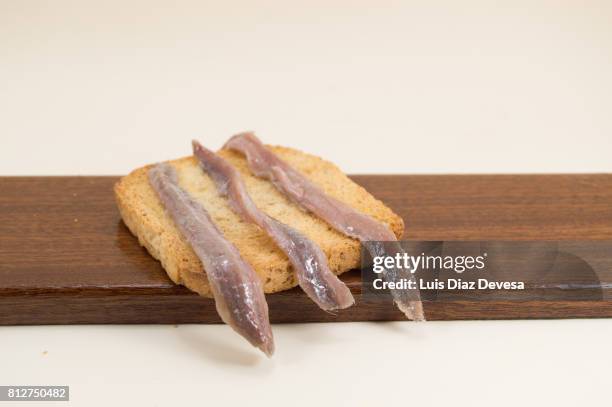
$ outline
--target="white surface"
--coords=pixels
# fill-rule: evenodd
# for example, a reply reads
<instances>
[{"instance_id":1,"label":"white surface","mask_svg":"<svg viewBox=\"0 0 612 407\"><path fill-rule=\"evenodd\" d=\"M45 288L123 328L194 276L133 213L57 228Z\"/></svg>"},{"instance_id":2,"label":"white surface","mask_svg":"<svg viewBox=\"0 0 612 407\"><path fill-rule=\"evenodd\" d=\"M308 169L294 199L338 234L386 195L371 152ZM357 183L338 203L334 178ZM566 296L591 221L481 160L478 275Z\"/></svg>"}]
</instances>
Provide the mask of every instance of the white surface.
<instances>
[{"instance_id":1,"label":"white surface","mask_svg":"<svg viewBox=\"0 0 612 407\"><path fill-rule=\"evenodd\" d=\"M189 139L196 137L215 149L233 132L252 128L269 143L288 144L328 157L349 172L536 172L611 171L612 85L612 1L567 2L527 0L492 2L487 0L378 2L339 0L240 2L164 2L144 0L78 1L0 1L0 6L0 138L0 174L122 174L146 163L189 154Z\"/></svg>"},{"instance_id":2,"label":"white surface","mask_svg":"<svg viewBox=\"0 0 612 407\"><path fill-rule=\"evenodd\" d=\"M196 137L215 149L233 132L253 128L267 142L294 146L332 159L348 172L583 172L612 170L612 27L612 2L475 1L367 2L352 1L264 2L165 2L150 1L0 1L0 174L121 174L146 163L188 154L190 138ZM0 327L0 384L70 384L72 405L226 405L229 400L269 405L530 405L587 405L607 400L612 324L607 320L558 321L294 325L274 326L278 350L273 360L265 360L225 326L184 326Z\"/></svg>"},{"instance_id":3,"label":"white surface","mask_svg":"<svg viewBox=\"0 0 612 407\"><path fill-rule=\"evenodd\" d=\"M303 324L273 326L278 349L272 361L251 349L226 326L105 326L0 328L2 341L0 383L70 384L71 404L89 406L132 405L162 406L185 405L234 406L357 406L396 405L429 406L433 405L556 406L597 405L608 399L610 355L609 348L612 337L612 325L606 320L569 320L565 321L520 321L400 323Z\"/></svg>"}]
</instances>

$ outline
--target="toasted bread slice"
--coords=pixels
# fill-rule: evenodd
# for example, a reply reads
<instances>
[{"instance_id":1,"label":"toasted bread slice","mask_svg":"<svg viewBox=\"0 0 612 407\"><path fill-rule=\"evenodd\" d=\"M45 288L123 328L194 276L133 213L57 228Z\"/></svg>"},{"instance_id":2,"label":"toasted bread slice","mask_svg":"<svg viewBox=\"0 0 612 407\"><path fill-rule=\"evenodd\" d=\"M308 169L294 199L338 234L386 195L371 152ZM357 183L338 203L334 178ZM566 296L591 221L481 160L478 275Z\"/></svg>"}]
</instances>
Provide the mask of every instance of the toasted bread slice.
<instances>
[{"instance_id":1,"label":"toasted bread slice","mask_svg":"<svg viewBox=\"0 0 612 407\"><path fill-rule=\"evenodd\" d=\"M126 225L153 257L159 260L173 282L184 285L203 296L211 297L212 295L202 264L178 231L172 220L165 212L155 192L149 184L147 173L150 166L137 169L119 180L115 187L116 200L122 217ZM177 169L180 185L204 206L217 226L227 239L234 244L260 277L266 293L273 293L297 286L297 279L286 256L264 232L255 225L245 222L232 211L226 198L219 195L213 182L199 166L194 156L168 161ZM360 246L358 241L338 233L316 216L306 212L283 196L270 182L252 175L243 156L233 151L221 150L218 154L231 162L241 172L248 191L256 205L270 216L300 231L319 245L328 258L330 269L337 275L360 266ZM317 157L293 149L281 147L269 147L279 156L332 196L388 225L398 238L402 236L404 225L402 219L364 189L352 181L333 164Z\"/></svg>"}]
</instances>

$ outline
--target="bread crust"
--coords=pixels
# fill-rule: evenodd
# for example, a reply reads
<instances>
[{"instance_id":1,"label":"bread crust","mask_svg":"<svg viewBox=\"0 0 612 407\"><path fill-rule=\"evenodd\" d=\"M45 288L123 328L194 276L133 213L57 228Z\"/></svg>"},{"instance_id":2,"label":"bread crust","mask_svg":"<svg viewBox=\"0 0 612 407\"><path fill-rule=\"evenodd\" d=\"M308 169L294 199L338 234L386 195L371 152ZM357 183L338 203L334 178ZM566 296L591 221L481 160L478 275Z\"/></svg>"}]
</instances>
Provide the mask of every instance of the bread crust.
<instances>
[{"instance_id":1,"label":"bread crust","mask_svg":"<svg viewBox=\"0 0 612 407\"><path fill-rule=\"evenodd\" d=\"M153 257L159 260L172 281L185 286L203 296L212 297L211 290L203 266L189 245L183 238L162 205L149 183L147 174L151 166L146 166L135 170L118 181L114 188L117 204L124 223ZM245 260L249 262L262 281L265 293L272 293L292 288L297 285L297 280L288 259L269 237L255 225L243 221L231 209L227 200L219 195L213 182L198 165L194 156L168 161L178 172L180 184L204 206L219 229L238 249ZM219 154L233 164L241 172L248 191L256 205L269 215L295 228L317 243L326 255L332 272L340 274L360 266L360 246L357 240L347 237L334 230L322 220L286 199L270 182L252 175L243 156L233 151L219 150ZM318 157L285 147L268 146L279 156L332 196L388 225L399 239L403 233L404 225L401 218L363 188L352 181L333 164Z\"/></svg>"}]
</instances>

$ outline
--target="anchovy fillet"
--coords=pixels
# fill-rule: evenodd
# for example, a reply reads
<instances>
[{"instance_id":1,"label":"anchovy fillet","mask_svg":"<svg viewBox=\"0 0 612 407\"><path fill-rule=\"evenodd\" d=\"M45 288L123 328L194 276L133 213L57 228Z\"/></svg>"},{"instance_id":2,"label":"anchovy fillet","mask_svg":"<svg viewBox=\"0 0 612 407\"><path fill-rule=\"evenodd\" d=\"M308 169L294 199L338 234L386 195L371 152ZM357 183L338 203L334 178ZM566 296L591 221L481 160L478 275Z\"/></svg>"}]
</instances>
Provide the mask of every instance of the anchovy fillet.
<instances>
[{"instance_id":1,"label":"anchovy fillet","mask_svg":"<svg viewBox=\"0 0 612 407\"><path fill-rule=\"evenodd\" d=\"M349 289L329 268L326 256L317 244L296 230L278 221L259 210L249 195L238 171L227 161L194 140L193 145L193 151L204 171L208 173L215 183L220 194L228 197L231 206L245 221L256 224L267 233L288 257L296 273L299 285L314 302L322 309L328 311L346 308L354 304L354 299Z\"/></svg>"},{"instance_id":2,"label":"anchovy fillet","mask_svg":"<svg viewBox=\"0 0 612 407\"><path fill-rule=\"evenodd\" d=\"M235 246L226 239L214 224L205 208L191 197L188 193L179 186L177 173L172 166L166 163L161 163L149 169L149 182L158 195L163 205L181 233L202 262L215 299L216 308L222 320L256 347L263 351L268 357L274 353L274 343L268 315L268 307L260 280L249 264L243 260Z\"/></svg>"},{"instance_id":3,"label":"anchovy fillet","mask_svg":"<svg viewBox=\"0 0 612 407\"><path fill-rule=\"evenodd\" d=\"M225 145L225 147L239 152L246 156L249 167L255 175L268 179L284 194L294 202L320 217L338 231L346 235L360 240L373 257L384 255L394 256L403 252L394 234L387 226L364 214L358 212L351 207L328 195L320 188L314 184L262 144L260 140L252 133L243 133L232 137ZM394 289L391 293L398 308L409 318L415 320L425 320L418 290L404 290ZM384 276L387 281L414 280L414 275L407 270L394 268L385 270ZM375 242L392 242L383 244Z\"/></svg>"}]
</instances>

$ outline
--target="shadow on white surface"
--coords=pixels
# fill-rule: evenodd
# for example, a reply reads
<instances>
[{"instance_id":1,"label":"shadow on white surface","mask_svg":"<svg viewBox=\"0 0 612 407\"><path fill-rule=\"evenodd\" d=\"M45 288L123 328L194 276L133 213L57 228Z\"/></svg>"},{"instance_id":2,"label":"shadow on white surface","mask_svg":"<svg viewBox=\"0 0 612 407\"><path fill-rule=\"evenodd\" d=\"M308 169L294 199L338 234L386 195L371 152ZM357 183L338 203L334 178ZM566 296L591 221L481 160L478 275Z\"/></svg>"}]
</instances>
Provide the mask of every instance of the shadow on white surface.
<instances>
[{"instance_id":1,"label":"shadow on white surface","mask_svg":"<svg viewBox=\"0 0 612 407\"><path fill-rule=\"evenodd\" d=\"M273 329L274 333L292 342L314 345L328 343L331 341L343 340L345 338L339 338L334 335L333 323L293 323L291 324L274 324Z\"/></svg>"},{"instance_id":2,"label":"shadow on white surface","mask_svg":"<svg viewBox=\"0 0 612 407\"><path fill-rule=\"evenodd\" d=\"M425 324L429 324L432 322L413 322L408 320L406 321L388 321L366 322L369 329L382 331L388 334L399 335L411 340L419 340L423 338L424 334L423 328L426 328Z\"/></svg>"},{"instance_id":3,"label":"shadow on white surface","mask_svg":"<svg viewBox=\"0 0 612 407\"><path fill-rule=\"evenodd\" d=\"M230 341L227 340L227 336L219 332L208 330L204 330L198 325L181 325L175 330L178 338L185 346L185 352L191 352L196 356L207 361L222 364L244 366L255 366L266 361L266 357L257 349L253 347L237 335ZM245 343L238 343L239 340Z\"/></svg>"}]
</instances>

